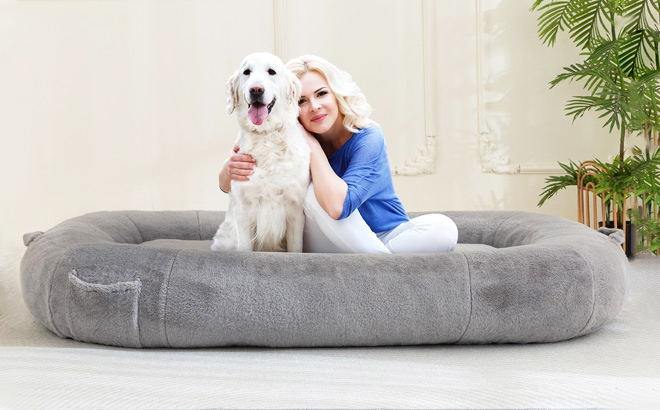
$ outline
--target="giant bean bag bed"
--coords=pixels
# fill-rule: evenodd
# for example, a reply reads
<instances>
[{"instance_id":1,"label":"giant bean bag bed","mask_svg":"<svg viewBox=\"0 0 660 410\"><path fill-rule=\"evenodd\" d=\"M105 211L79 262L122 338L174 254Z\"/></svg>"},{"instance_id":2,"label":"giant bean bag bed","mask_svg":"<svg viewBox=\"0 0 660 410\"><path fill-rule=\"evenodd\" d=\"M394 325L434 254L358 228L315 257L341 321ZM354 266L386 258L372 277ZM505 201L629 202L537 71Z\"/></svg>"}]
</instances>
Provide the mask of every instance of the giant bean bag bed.
<instances>
[{"instance_id":1,"label":"giant bean bag bed","mask_svg":"<svg viewBox=\"0 0 660 410\"><path fill-rule=\"evenodd\" d=\"M211 240L225 212L197 211L118 211L93 213L67 220L44 233L36 232L23 236L27 248L20 266L24 302L42 324L60 337L101 344L130 347L175 347L252 346L282 347L555 342L591 333L616 316L624 304L627 288L627 260L618 242L619 232L600 232L559 217L524 212L444 212L456 222L460 241L452 253L397 255L218 252L210 251Z\"/></svg>"}]
</instances>

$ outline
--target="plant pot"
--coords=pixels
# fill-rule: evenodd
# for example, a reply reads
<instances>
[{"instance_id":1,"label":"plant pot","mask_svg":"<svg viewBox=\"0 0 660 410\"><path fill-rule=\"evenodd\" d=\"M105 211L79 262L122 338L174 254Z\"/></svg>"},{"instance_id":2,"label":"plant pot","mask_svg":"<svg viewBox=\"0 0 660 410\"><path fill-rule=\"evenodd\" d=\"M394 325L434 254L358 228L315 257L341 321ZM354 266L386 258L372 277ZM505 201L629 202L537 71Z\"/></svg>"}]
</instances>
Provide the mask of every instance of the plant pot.
<instances>
[{"instance_id":1,"label":"plant pot","mask_svg":"<svg viewBox=\"0 0 660 410\"><path fill-rule=\"evenodd\" d=\"M625 252L627 257L631 259L634 258L636 251L636 242L637 242L635 225L630 222L631 221L626 221L626 227L625 238L626 250ZM614 223L612 221L608 222L604 225L608 228L614 228ZM621 230L621 227L617 228ZM601 223L598 224L601 226Z\"/></svg>"}]
</instances>

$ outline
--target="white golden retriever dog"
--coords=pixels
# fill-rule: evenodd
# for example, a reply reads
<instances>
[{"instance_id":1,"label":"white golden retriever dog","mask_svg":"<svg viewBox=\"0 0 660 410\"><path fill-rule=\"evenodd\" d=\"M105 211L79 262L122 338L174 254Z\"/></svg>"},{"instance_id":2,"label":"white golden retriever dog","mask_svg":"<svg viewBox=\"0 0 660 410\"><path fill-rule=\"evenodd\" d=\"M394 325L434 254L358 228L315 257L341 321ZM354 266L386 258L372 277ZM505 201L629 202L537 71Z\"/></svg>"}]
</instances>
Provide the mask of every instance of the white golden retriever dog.
<instances>
[{"instance_id":1,"label":"white golden retriever dog","mask_svg":"<svg viewBox=\"0 0 660 410\"><path fill-rule=\"evenodd\" d=\"M301 86L296 76L289 71L278 57L269 53L254 53L245 58L238 69L227 81L227 110L229 114L236 110L240 129L236 143L239 148L238 152L251 155L257 162L249 181L231 181L231 188L226 216L216 233L211 248L217 251L279 251L302 252L302 238L305 218L303 210L304 200L310 177L309 168L310 150L300 130L298 121Z\"/></svg>"}]
</instances>

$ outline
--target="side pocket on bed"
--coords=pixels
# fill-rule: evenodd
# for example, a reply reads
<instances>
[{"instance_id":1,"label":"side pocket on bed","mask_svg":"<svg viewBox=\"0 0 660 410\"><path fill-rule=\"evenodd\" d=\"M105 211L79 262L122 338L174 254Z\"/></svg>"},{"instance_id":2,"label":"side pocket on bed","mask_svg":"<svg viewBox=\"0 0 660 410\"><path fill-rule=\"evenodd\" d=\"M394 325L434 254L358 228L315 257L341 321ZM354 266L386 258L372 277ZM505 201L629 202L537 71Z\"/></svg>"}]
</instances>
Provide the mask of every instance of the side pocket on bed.
<instances>
[{"instance_id":1,"label":"side pocket on bed","mask_svg":"<svg viewBox=\"0 0 660 410\"><path fill-rule=\"evenodd\" d=\"M120 282L107 285L90 283L79 278L76 271L69 272L66 299L66 315L70 331L74 339L87 342L129 347L140 347L138 320L138 304L141 287L141 281Z\"/></svg>"}]
</instances>

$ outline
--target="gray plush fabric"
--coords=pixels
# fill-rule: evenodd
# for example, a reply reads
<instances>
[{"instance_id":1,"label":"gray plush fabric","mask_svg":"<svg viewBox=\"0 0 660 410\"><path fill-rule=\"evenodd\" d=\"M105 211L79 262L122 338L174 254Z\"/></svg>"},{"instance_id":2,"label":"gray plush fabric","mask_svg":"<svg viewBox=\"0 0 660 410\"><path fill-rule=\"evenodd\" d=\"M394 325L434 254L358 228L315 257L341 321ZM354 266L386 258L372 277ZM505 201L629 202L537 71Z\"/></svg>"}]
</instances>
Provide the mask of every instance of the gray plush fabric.
<instances>
[{"instance_id":1,"label":"gray plush fabric","mask_svg":"<svg viewBox=\"0 0 660 410\"><path fill-rule=\"evenodd\" d=\"M627 293L627 260L619 245L607 235L559 217L523 212L445 212L459 227L459 243L453 253L402 255L362 255L218 252L210 251L211 238L224 217L224 212L198 211L120 211L92 213L68 220L44 233L25 234L27 248L20 267L24 300L33 314L49 329L59 336L89 342L130 347L289 346L358 346L455 343L519 343L559 341L590 333L618 315Z\"/></svg>"}]
</instances>

